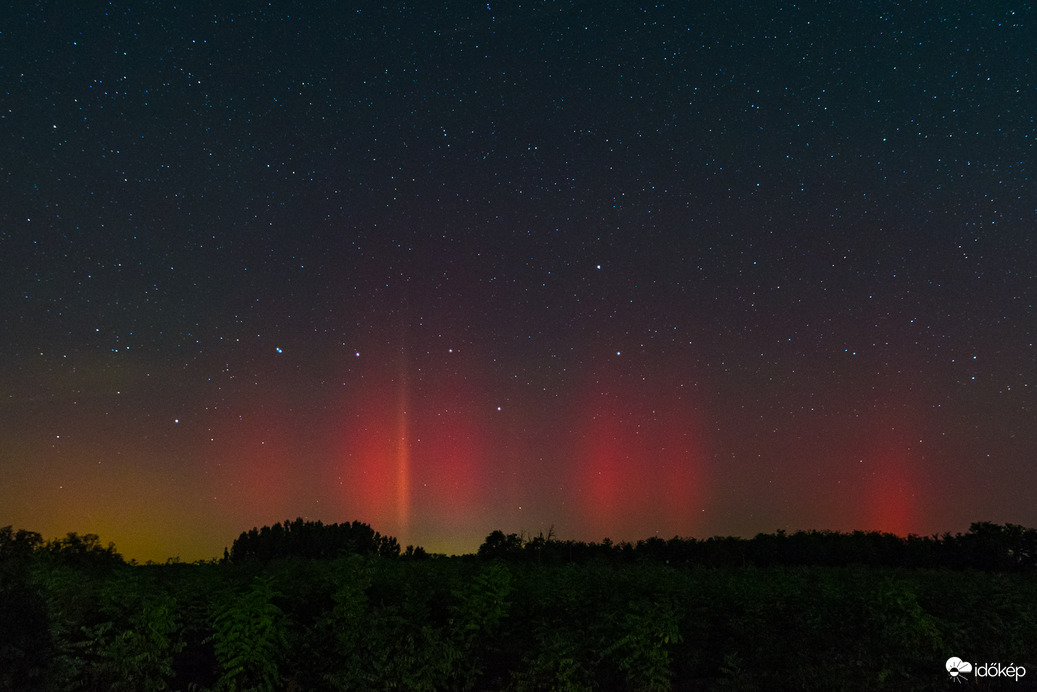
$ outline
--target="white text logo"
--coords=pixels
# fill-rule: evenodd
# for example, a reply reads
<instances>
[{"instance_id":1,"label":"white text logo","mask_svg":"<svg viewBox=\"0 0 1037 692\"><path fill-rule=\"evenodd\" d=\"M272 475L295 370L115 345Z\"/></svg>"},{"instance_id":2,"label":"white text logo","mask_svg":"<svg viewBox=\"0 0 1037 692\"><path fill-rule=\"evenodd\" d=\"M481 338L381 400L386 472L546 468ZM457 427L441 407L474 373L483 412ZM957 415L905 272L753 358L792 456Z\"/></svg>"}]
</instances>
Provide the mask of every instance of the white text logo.
<instances>
[{"instance_id":1,"label":"white text logo","mask_svg":"<svg viewBox=\"0 0 1037 692\"><path fill-rule=\"evenodd\" d=\"M1017 683L1021 677L1026 675L1026 668L1022 666L1015 666L1013 662L1006 666L999 663L972 664L957 657L951 657L946 662L945 667L951 678L958 682L967 678L964 673L973 673L978 678L988 678L1001 677L1014 678Z\"/></svg>"}]
</instances>

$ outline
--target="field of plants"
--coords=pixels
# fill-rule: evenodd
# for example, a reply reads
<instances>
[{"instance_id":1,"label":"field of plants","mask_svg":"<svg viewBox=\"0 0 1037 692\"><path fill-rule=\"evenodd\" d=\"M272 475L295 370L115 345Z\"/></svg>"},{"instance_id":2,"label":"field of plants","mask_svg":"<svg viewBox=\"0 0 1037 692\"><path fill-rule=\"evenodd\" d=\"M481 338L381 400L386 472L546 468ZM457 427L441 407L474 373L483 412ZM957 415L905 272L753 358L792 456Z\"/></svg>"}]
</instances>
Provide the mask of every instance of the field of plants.
<instances>
[{"instance_id":1,"label":"field of plants","mask_svg":"<svg viewBox=\"0 0 1037 692\"><path fill-rule=\"evenodd\" d=\"M360 549L325 557L287 555L191 564L131 565L89 535L45 543L31 534L7 530L0 545L0 690L488 690L598 689L711 690L957 689L943 665L950 656L1026 667L1030 681L965 680L968 685L986 689L1023 689L1037 677L1037 579L1032 571L813 565L674 565L651 559L545 560L533 541L520 541L512 558L488 555L499 544L490 540L480 556L450 557Z\"/></svg>"}]
</instances>

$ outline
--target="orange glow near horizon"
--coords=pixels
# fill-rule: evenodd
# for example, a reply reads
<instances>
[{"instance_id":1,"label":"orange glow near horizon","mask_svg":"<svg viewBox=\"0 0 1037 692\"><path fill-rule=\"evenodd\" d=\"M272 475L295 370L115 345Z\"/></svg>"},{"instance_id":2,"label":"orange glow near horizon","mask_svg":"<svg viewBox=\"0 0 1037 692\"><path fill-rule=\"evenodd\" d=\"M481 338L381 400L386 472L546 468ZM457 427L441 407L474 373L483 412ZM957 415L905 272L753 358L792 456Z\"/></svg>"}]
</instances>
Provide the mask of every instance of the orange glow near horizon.
<instances>
[{"instance_id":1,"label":"orange glow near horizon","mask_svg":"<svg viewBox=\"0 0 1037 692\"><path fill-rule=\"evenodd\" d=\"M553 526L559 539L634 541L651 536L751 535L783 527L928 533L931 491L927 479L926 419L901 399L897 418L877 417L842 426L836 418L809 420L762 444L748 427L721 437L692 376L661 363L652 373L611 360L591 375L565 380L547 394L495 381L486 360L465 352L437 369L393 351L380 360L351 361L336 397L305 406L276 398L271 392L228 399L216 413L162 421L161 433L140 441L132 409L119 412L124 418L83 417L52 441L38 434L33 447L24 441L17 453L38 458L36 473L59 481L36 492L37 501L16 506L5 522L58 535L67 531L96 532L131 558L163 560L162 550L189 559L216 557L244 530L296 517L331 522L361 521L401 542L443 551L474 552L492 529L534 535ZM763 450L759 468L783 470L770 480L744 465L725 469L714 450L737 449L741 441ZM12 487L28 489L36 482L32 472L7 473ZM150 464L137 469L133 451L147 453ZM192 527L189 541L169 526Z\"/></svg>"}]
</instances>

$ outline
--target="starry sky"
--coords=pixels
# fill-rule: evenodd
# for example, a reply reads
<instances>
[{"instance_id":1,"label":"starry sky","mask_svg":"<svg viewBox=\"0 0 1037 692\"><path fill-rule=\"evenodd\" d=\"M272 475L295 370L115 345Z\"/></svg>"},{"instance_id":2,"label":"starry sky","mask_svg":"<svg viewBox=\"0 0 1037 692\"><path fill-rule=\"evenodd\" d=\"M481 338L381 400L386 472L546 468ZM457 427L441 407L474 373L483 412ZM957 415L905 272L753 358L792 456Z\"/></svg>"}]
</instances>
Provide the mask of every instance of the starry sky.
<instances>
[{"instance_id":1,"label":"starry sky","mask_svg":"<svg viewBox=\"0 0 1037 692\"><path fill-rule=\"evenodd\" d=\"M454 3L230 2L199 8L160 0L147 3L7 3L0 20L0 522L55 535L96 532L131 559L214 558L243 530L299 516L328 523L357 520L434 552L472 552L493 529L583 540L726 535L805 529L959 532L978 520L1037 525L1037 252L1034 171L1037 23L1029 3L923 2Z\"/></svg>"}]
</instances>

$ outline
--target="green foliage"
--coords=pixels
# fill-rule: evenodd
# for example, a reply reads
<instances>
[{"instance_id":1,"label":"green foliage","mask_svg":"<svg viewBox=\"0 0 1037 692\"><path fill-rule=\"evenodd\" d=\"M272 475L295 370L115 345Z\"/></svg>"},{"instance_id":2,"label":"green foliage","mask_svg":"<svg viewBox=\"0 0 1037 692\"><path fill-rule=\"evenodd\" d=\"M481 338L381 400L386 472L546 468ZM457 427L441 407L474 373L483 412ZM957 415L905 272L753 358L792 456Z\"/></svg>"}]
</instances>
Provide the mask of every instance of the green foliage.
<instances>
[{"instance_id":1,"label":"green foliage","mask_svg":"<svg viewBox=\"0 0 1037 692\"><path fill-rule=\"evenodd\" d=\"M524 657L522 667L514 671L510 684L511 689L523 691L548 689L572 691L592 689L593 672L587 657L580 646L579 639L571 630L539 624L534 631L534 641L530 643L528 654Z\"/></svg>"},{"instance_id":2,"label":"green foliage","mask_svg":"<svg viewBox=\"0 0 1037 692\"><path fill-rule=\"evenodd\" d=\"M184 646L181 636L177 602L170 593L144 579L142 574L125 566L114 572L98 573L78 567L44 564L37 567L34 577L46 610L52 653L47 679L50 687L65 689L158 690L166 689L172 676L173 658Z\"/></svg>"},{"instance_id":3,"label":"green foliage","mask_svg":"<svg viewBox=\"0 0 1037 692\"><path fill-rule=\"evenodd\" d=\"M77 689L82 688L91 648L83 643L85 633L89 639L89 632L99 624L100 608L99 590L93 576L68 566L39 564L32 570L32 581L44 604L51 648L51 660L45 674L48 686L57 689Z\"/></svg>"},{"instance_id":4,"label":"green foliage","mask_svg":"<svg viewBox=\"0 0 1037 692\"><path fill-rule=\"evenodd\" d=\"M0 561L0 624L0 671L0 690L34 689L42 684L47 666L52 655L52 641L50 635L46 604L37 591L29 582L27 572L23 565Z\"/></svg>"},{"instance_id":5,"label":"green foliage","mask_svg":"<svg viewBox=\"0 0 1037 692\"><path fill-rule=\"evenodd\" d=\"M866 619L875 635L873 665L877 670L875 675L881 684L893 679L908 679L911 663L921 656L938 660L940 652L944 650L942 639L936 619L920 606L915 586L906 580L890 578L872 589L865 606Z\"/></svg>"},{"instance_id":6,"label":"green foliage","mask_svg":"<svg viewBox=\"0 0 1037 692\"><path fill-rule=\"evenodd\" d=\"M626 679L630 689L645 690L667 690L671 688L671 670L669 648L680 641L677 618L672 603L638 599L631 602L622 619L621 637L604 651L604 655L617 658L619 668L626 673Z\"/></svg>"},{"instance_id":7,"label":"green foliage","mask_svg":"<svg viewBox=\"0 0 1037 692\"><path fill-rule=\"evenodd\" d=\"M471 689L482 674L488 661L498 652L493 645L509 612L513 581L511 572L503 562L494 562L482 568L468 581L460 587L453 590L454 603L450 619L452 637L465 663L460 675L463 689Z\"/></svg>"},{"instance_id":8,"label":"green foliage","mask_svg":"<svg viewBox=\"0 0 1037 692\"><path fill-rule=\"evenodd\" d=\"M898 569L857 566L781 566L786 557L820 555L833 564L846 563L845 545L866 546L865 562L894 554L904 545L880 535L813 532L743 542L733 539L688 543L675 539L589 546L538 536L529 540L500 534L481 557L388 559L376 551L346 553L334 559L289 558L140 566L76 556L107 554L95 539L62 539L57 546L0 528L0 614L6 626L0 629L0 690L138 690L405 689L410 690L673 689L937 689L946 682L941 663L952 652L972 660L1031 664L1037 633L1037 582L1017 564L1029 556L1028 533L1009 526L977 525L966 537L942 539L940 545L957 546L974 561L987 554L1000 571ZM683 550L708 546L712 567L679 558ZM776 564L755 566L766 553Z\"/></svg>"},{"instance_id":9,"label":"green foliage","mask_svg":"<svg viewBox=\"0 0 1037 692\"><path fill-rule=\"evenodd\" d=\"M416 564L407 572L400 572L397 563L373 562L357 555L335 564L333 607L321 624L321 628L332 633L338 644L337 652L344 664L325 678L337 690L363 690L375 688L395 688L413 690L435 690L448 688L457 676L456 665L462 658L462 653L446 628L441 615L435 613L437 602L444 597L442 586L425 578L424 564Z\"/></svg>"},{"instance_id":10,"label":"green foliage","mask_svg":"<svg viewBox=\"0 0 1037 692\"><path fill-rule=\"evenodd\" d=\"M337 587L333 596L334 605L322 625L329 630L338 642L338 654L345 662L344 668L329 676L337 689L350 689L367 681L367 672L372 668L369 664L364 630L373 629L368 613L366 590L371 585L372 571L365 560L357 556L344 561L338 566Z\"/></svg>"},{"instance_id":11,"label":"green foliage","mask_svg":"<svg viewBox=\"0 0 1037 692\"><path fill-rule=\"evenodd\" d=\"M454 594L456 601L454 612L455 629L459 631L462 639L473 640L477 637L491 635L508 614L509 598L512 588L512 576L506 565L500 562L491 564L477 572L470 582L455 590Z\"/></svg>"},{"instance_id":12,"label":"green foliage","mask_svg":"<svg viewBox=\"0 0 1037 692\"><path fill-rule=\"evenodd\" d=\"M273 690L279 688L280 679L278 662L287 643L282 611L274 602L275 593L269 578L256 577L248 591L241 593L227 592L219 599L215 607L212 640L221 671L217 690Z\"/></svg>"},{"instance_id":13,"label":"green foliage","mask_svg":"<svg viewBox=\"0 0 1037 692\"><path fill-rule=\"evenodd\" d=\"M105 654L114 664L114 678L110 689L143 690L165 690L172 673L173 656L184 648L178 620L178 605L174 597L164 591L144 596L131 621L131 628L118 633L110 641Z\"/></svg>"},{"instance_id":14,"label":"green foliage","mask_svg":"<svg viewBox=\"0 0 1037 692\"><path fill-rule=\"evenodd\" d=\"M509 684L515 690L563 689L572 690L595 688L596 673L601 667L603 642L608 640L595 625L604 620L604 611L608 606L605 589L609 576L601 565L567 565L559 568L515 571L520 580L514 588L513 618L520 634L528 628L529 634L518 638L514 646L522 652L519 660L513 663Z\"/></svg>"}]
</instances>

